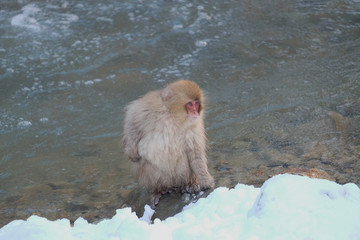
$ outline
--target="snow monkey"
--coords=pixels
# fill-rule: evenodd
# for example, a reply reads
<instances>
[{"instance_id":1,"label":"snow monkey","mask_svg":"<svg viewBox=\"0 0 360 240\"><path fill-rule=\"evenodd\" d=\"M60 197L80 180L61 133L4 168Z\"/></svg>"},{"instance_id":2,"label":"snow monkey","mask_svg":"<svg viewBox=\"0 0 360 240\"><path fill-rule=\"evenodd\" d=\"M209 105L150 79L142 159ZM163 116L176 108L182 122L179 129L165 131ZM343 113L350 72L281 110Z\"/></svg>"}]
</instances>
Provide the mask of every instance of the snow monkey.
<instances>
[{"instance_id":1,"label":"snow monkey","mask_svg":"<svg viewBox=\"0 0 360 240\"><path fill-rule=\"evenodd\" d=\"M125 114L123 134L124 148L126 153L133 164L136 176L139 184L146 187L151 193L151 205L154 209L158 203L161 196L175 188L180 188L184 192L194 193L202 190L214 187L214 180L208 170L206 152L206 139L203 120L204 106L204 101L202 91L196 83L186 80L179 80L170 84L163 89L149 92L140 98L131 102L125 109Z\"/></svg>"}]
</instances>

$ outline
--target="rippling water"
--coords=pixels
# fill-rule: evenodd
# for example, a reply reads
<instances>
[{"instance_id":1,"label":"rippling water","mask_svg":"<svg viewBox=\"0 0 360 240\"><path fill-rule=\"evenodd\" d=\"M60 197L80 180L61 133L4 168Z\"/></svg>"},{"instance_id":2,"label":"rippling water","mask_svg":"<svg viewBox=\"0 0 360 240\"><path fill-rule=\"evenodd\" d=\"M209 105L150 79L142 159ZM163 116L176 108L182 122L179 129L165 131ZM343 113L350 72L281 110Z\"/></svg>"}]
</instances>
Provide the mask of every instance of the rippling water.
<instances>
[{"instance_id":1,"label":"rippling water","mask_svg":"<svg viewBox=\"0 0 360 240\"><path fill-rule=\"evenodd\" d=\"M63 217L73 219L82 216L92 221L112 216L117 208L125 206L140 208L147 197L137 186L122 148L121 140L123 109L127 103L150 90L157 89L178 78L186 78L197 82L207 93L206 127L209 140L209 167L219 186L232 186L238 182L259 185L271 175L293 168L314 168L323 169L341 183L350 182L360 183L360 54L360 1L238 1L234 0L222 1L95 1L39 1L19 0L0 2L0 200L1 226L12 220L36 214L53 219ZM166 209L159 209L159 216L171 215L180 209L186 199L175 196Z\"/></svg>"}]
</instances>

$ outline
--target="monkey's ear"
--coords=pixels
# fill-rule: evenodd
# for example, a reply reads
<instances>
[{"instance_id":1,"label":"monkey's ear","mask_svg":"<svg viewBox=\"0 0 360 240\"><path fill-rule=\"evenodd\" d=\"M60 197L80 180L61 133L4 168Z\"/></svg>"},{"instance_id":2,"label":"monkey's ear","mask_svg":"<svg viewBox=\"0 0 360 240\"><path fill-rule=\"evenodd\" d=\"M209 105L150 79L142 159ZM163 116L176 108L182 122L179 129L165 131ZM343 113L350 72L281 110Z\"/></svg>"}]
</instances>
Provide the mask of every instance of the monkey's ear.
<instances>
[{"instance_id":1,"label":"monkey's ear","mask_svg":"<svg viewBox=\"0 0 360 240\"><path fill-rule=\"evenodd\" d=\"M173 94L172 90L170 88L166 88L161 92L161 96L164 102L166 102L170 100L172 98Z\"/></svg>"}]
</instances>

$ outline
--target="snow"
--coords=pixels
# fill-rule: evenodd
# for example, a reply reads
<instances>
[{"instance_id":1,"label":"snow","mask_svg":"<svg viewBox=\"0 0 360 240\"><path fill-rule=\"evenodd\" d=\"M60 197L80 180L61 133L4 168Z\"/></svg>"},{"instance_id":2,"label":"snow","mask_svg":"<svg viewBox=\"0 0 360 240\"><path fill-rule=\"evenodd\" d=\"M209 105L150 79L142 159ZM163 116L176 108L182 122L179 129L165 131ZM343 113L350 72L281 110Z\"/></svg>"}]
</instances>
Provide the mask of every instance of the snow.
<instances>
[{"instance_id":1,"label":"snow","mask_svg":"<svg viewBox=\"0 0 360 240\"><path fill-rule=\"evenodd\" d=\"M261 188L239 184L233 189L222 187L216 188L209 196L187 206L180 213L161 221L157 218L151 224L151 218L155 211L146 205L144 215L139 219L130 208L119 209L114 217L95 224L90 224L82 218L76 220L73 227L70 226L70 221L66 219L51 221L34 215L26 220L14 220L0 230L0 239L124 239L250 239L350 239L360 239L360 188L352 183L342 185L326 180L286 174L273 177L265 182Z\"/></svg>"}]
</instances>

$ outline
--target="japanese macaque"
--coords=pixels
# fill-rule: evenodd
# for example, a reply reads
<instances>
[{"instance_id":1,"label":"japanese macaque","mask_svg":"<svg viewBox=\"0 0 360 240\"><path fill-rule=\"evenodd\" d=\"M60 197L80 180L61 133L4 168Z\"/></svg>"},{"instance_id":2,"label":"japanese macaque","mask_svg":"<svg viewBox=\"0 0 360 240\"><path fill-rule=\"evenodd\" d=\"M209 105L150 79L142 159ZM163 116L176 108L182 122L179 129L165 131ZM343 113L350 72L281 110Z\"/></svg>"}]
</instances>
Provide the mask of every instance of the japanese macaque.
<instances>
[{"instance_id":1,"label":"japanese macaque","mask_svg":"<svg viewBox=\"0 0 360 240\"><path fill-rule=\"evenodd\" d=\"M139 183L147 188L151 193L151 206L154 208L158 203L161 196L166 193L171 191L175 188L179 188L184 192L194 193L206 189L214 187L214 180L208 170L206 152L206 139L203 120L204 108L204 101L202 92L198 85L193 82L186 80L179 80L170 84L163 89L150 92L138 99L132 102L127 106L125 115L123 137L125 152L133 163L135 173Z\"/></svg>"}]
</instances>

